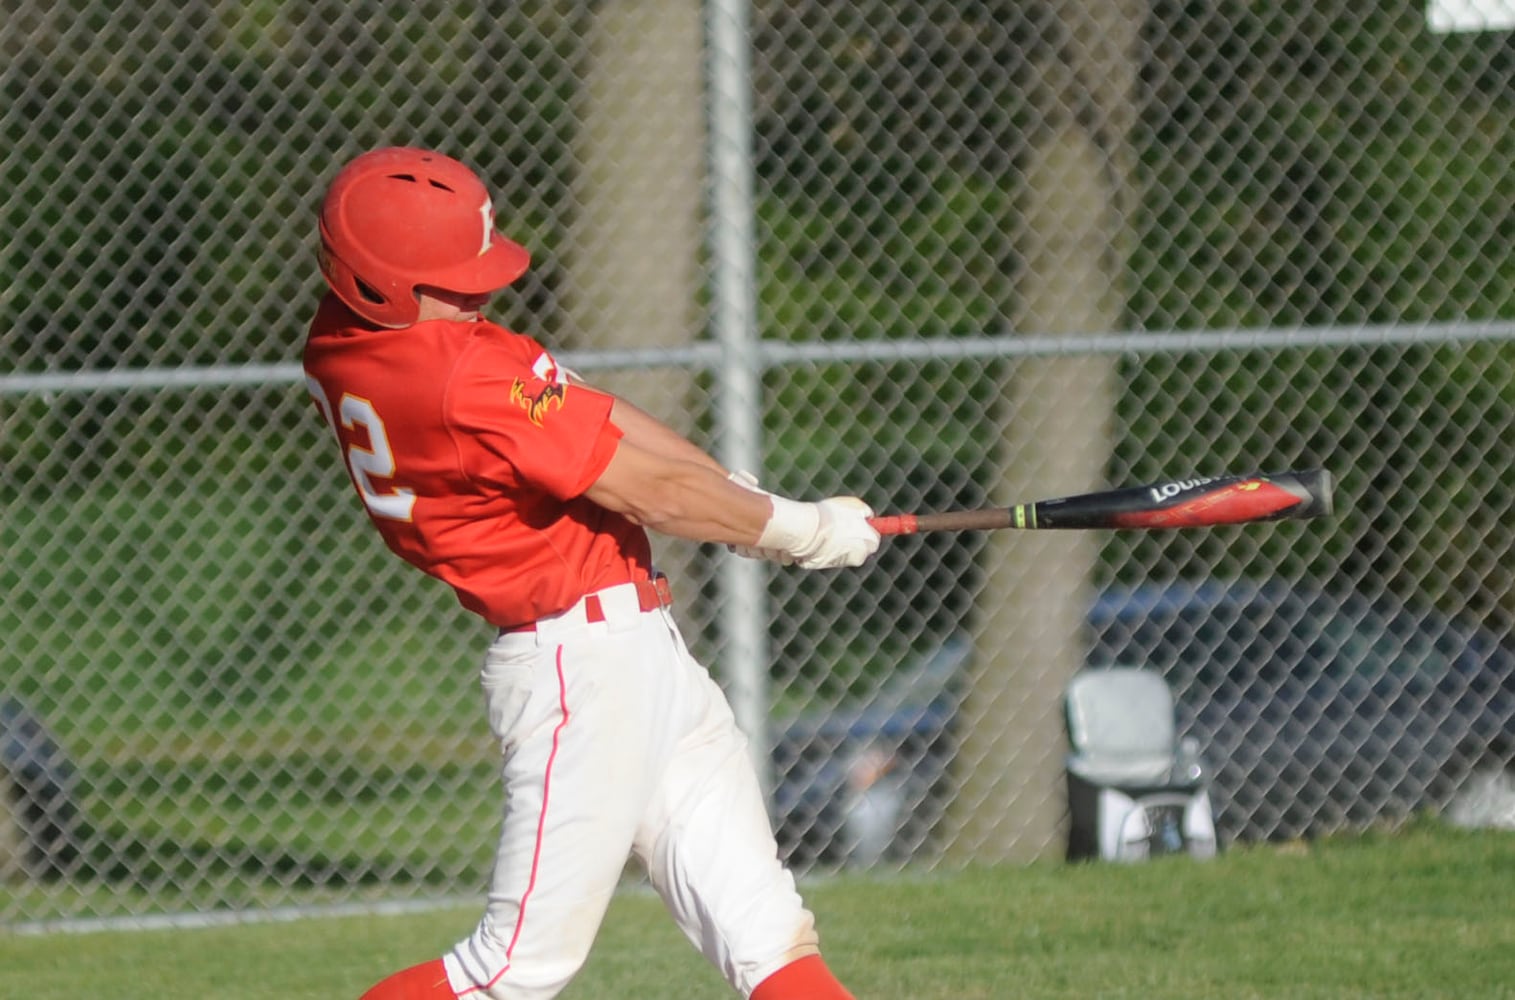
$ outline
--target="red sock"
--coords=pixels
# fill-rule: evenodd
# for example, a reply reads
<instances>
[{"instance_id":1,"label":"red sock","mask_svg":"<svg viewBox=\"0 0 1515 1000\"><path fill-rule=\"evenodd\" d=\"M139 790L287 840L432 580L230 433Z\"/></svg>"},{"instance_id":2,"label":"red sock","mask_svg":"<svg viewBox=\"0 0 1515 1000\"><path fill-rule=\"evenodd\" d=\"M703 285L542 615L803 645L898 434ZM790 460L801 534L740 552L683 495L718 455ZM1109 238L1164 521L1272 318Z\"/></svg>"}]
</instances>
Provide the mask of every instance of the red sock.
<instances>
[{"instance_id":1,"label":"red sock","mask_svg":"<svg viewBox=\"0 0 1515 1000\"><path fill-rule=\"evenodd\" d=\"M802 958L780 969L759 984L750 996L750 1000L856 1000L836 979L819 955Z\"/></svg>"},{"instance_id":2,"label":"red sock","mask_svg":"<svg viewBox=\"0 0 1515 1000\"><path fill-rule=\"evenodd\" d=\"M443 962L441 958L403 970L381 981L364 994L361 1000L458 1000L449 985Z\"/></svg>"}]
</instances>

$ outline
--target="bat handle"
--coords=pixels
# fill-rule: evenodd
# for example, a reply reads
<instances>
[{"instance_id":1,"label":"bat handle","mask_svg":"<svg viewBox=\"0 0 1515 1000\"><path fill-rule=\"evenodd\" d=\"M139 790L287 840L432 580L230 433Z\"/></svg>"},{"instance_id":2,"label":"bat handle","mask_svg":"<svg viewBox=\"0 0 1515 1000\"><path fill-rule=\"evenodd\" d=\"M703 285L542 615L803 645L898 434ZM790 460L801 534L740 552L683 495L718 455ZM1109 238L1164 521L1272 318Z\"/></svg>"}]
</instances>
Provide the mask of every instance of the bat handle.
<instances>
[{"instance_id":1,"label":"bat handle","mask_svg":"<svg viewBox=\"0 0 1515 1000\"><path fill-rule=\"evenodd\" d=\"M872 517L868 519L870 525L882 536L915 534L918 530L916 514L898 514Z\"/></svg>"}]
</instances>

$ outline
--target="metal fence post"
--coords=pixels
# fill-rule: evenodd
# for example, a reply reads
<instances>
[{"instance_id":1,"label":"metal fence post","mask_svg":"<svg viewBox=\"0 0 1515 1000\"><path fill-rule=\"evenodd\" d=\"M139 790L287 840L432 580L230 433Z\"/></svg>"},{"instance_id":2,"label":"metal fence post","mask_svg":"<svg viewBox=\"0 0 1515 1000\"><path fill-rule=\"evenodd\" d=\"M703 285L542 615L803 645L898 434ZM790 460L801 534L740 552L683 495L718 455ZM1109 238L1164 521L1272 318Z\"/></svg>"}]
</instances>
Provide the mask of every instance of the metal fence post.
<instances>
[{"instance_id":1,"label":"metal fence post","mask_svg":"<svg viewBox=\"0 0 1515 1000\"><path fill-rule=\"evenodd\" d=\"M728 468L761 472L761 378L756 311L749 41L749 8L743 0L717 0L710 5L709 22L711 111L710 135L715 333L721 349L718 373L718 452ZM771 786L767 748L767 601L762 564L732 556L725 560L720 577L726 609L719 622L725 654L724 676L737 721L751 741L752 754L765 790Z\"/></svg>"}]
</instances>

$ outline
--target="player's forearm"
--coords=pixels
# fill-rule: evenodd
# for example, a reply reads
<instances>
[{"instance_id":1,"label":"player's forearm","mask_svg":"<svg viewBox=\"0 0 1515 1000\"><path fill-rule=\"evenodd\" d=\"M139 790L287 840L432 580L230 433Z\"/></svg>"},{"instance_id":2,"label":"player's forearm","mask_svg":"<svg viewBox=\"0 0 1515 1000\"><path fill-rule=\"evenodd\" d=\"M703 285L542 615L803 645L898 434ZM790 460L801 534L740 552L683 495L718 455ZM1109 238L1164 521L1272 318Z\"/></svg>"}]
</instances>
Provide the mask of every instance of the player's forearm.
<instances>
[{"instance_id":1,"label":"player's forearm","mask_svg":"<svg viewBox=\"0 0 1515 1000\"><path fill-rule=\"evenodd\" d=\"M622 437L610 462L585 496L651 530L672 536L730 545L738 554L816 570L859 565L879 547L879 534L868 520L873 511L857 497L833 497L810 504L772 495L738 482L710 458L689 460L639 446L636 438Z\"/></svg>"},{"instance_id":2,"label":"player's forearm","mask_svg":"<svg viewBox=\"0 0 1515 1000\"><path fill-rule=\"evenodd\" d=\"M619 397L615 397L610 419L622 432L624 439L647 451L671 459L699 465L725 476L728 472L718 461L673 429L638 407Z\"/></svg>"},{"instance_id":3,"label":"player's forearm","mask_svg":"<svg viewBox=\"0 0 1515 1000\"><path fill-rule=\"evenodd\" d=\"M759 538L773 511L769 498L732 483L715 462L688 461L645 448L629 437L622 440L608 467L585 494L591 500L657 533L699 541L748 546Z\"/></svg>"}]
</instances>

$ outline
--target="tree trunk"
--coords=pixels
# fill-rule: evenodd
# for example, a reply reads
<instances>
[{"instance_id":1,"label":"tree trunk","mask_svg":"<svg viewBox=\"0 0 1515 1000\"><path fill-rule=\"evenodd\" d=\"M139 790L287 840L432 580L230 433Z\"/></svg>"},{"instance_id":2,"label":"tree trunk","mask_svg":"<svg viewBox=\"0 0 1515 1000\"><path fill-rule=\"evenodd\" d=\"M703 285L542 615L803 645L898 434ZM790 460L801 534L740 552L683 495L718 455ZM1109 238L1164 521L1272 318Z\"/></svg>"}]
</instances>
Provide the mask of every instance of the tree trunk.
<instances>
[{"instance_id":1,"label":"tree trunk","mask_svg":"<svg viewBox=\"0 0 1515 1000\"><path fill-rule=\"evenodd\" d=\"M698 299L704 150L702 53L703 37L702 4L695 0L621 0L596 6L586 72L574 200L579 208L564 255L568 264L564 300L570 326L563 339L577 348L596 350L678 347L693 341L699 328ZM687 369L673 368L591 374L590 381L629 400L684 433L692 431L691 415L703 409L692 400L693 380ZM684 571L694 550L691 545L660 537L655 539L657 561L673 580L677 604L687 607L695 582Z\"/></svg>"},{"instance_id":2,"label":"tree trunk","mask_svg":"<svg viewBox=\"0 0 1515 1000\"><path fill-rule=\"evenodd\" d=\"M986 551L986 579L977 614L978 650L966 706L957 843L960 854L978 860L1031 860L1061 847L1065 832L1063 690L1082 659L1082 622L1100 542L1096 532L1004 532L994 534ZM1126 140L1132 123L1141 5L1123 0L1087 0L1047 15L1038 98L1043 120L1030 144L1015 243L1021 267L1014 283L1013 328L1027 334L1107 333L1123 326L1129 171ZM1085 491L1099 486L1110 453L1115 363L1107 357L1056 357L1019 362L1004 387L1003 469L996 502L1011 503Z\"/></svg>"}]
</instances>

